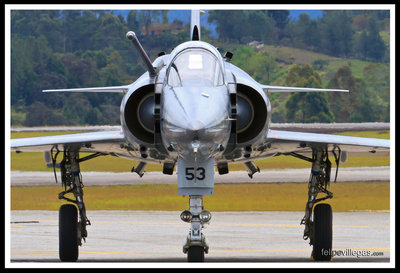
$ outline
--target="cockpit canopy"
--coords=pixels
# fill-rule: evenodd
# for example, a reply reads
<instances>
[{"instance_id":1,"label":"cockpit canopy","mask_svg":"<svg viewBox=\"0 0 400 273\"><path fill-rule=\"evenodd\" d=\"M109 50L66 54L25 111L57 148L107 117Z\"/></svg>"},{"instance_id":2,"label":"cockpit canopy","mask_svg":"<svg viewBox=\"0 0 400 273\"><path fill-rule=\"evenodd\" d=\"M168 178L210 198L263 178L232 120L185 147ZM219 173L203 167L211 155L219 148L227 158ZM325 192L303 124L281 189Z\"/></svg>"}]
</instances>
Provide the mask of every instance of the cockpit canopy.
<instances>
[{"instance_id":1,"label":"cockpit canopy","mask_svg":"<svg viewBox=\"0 0 400 273\"><path fill-rule=\"evenodd\" d=\"M170 66L168 72L167 84L172 87L197 86L220 86L224 84L223 72L217 58L212 53L207 50L199 48L190 48L185 50L184 50L175 57Z\"/></svg>"}]
</instances>

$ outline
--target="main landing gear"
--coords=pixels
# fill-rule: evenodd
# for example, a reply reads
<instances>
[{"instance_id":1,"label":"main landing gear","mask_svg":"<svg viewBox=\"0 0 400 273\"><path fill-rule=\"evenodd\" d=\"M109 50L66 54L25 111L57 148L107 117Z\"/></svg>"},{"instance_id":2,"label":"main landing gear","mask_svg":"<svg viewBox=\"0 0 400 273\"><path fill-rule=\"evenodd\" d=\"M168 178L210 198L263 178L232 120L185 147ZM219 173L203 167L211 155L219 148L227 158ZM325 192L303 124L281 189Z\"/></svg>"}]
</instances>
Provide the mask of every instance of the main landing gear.
<instances>
[{"instance_id":1,"label":"main landing gear","mask_svg":"<svg viewBox=\"0 0 400 273\"><path fill-rule=\"evenodd\" d=\"M65 204L60 207L59 214L59 257L62 262L73 262L77 261L79 254L78 246L82 246L82 239L85 241L87 234L86 226L91 224L86 215L86 211L83 199L83 187L79 164L82 161L87 159L79 159L79 152L65 150L63 159L60 164L62 185L65 189L58 195L59 199L63 199L74 204ZM67 193L72 193L75 199L66 198ZM56 162L54 158L52 162Z\"/></svg>"},{"instance_id":2,"label":"main landing gear","mask_svg":"<svg viewBox=\"0 0 400 273\"><path fill-rule=\"evenodd\" d=\"M202 202L202 195L196 196L189 196L189 209L182 212L180 216L183 221L191 224L191 227L189 233L185 239L183 247L183 251L187 256L187 262L204 262L204 257L205 253L208 253L209 245L207 240L202 232L202 229L206 223L207 225L211 219L211 214L208 210L204 210Z\"/></svg>"},{"instance_id":3,"label":"main landing gear","mask_svg":"<svg viewBox=\"0 0 400 273\"><path fill-rule=\"evenodd\" d=\"M305 226L303 238L305 240L310 239L310 243L313 247L311 258L315 261L330 261L332 258L332 210L329 204L315 204L321 201L332 198L333 194L327 190L330 181L331 163L329 160L327 150L322 148L313 148L312 159L308 160L312 162L312 166L308 189L308 199L305 210L305 215L301 221L301 224ZM326 195L321 198L316 198L319 193L323 193ZM311 219L313 207L314 206L313 219Z\"/></svg>"}]
</instances>

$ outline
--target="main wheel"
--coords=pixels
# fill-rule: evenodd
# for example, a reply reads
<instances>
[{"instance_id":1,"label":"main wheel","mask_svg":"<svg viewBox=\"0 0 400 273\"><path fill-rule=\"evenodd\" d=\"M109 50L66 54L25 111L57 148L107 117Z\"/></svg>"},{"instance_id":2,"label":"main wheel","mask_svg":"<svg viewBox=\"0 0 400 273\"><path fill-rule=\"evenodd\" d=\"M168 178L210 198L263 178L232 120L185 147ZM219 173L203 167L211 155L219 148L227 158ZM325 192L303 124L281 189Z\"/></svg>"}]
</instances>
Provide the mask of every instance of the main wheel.
<instances>
[{"instance_id":1,"label":"main wheel","mask_svg":"<svg viewBox=\"0 0 400 273\"><path fill-rule=\"evenodd\" d=\"M315 261L330 261L332 257L332 210L330 204L317 204L314 209L314 230L313 257Z\"/></svg>"},{"instance_id":2,"label":"main wheel","mask_svg":"<svg viewBox=\"0 0 400 273\"><path fill-rule=\"evenodd\" d=\"M200 246L190 246L187 253L187 261L190 262L204 262L204 247Z\"/></svg>"},{"instance_id":3,"label":"main wheel","mask_svg":"<svg viewBox=\"0 0 400 273\"><path fill-rule=\"evenodd\" d=\"M60 207L59 214L59 257L61 261L66 262L76 262L78 258L78 215L76 206L69 204L65 204Z\"/></svg>"}]
</instances>

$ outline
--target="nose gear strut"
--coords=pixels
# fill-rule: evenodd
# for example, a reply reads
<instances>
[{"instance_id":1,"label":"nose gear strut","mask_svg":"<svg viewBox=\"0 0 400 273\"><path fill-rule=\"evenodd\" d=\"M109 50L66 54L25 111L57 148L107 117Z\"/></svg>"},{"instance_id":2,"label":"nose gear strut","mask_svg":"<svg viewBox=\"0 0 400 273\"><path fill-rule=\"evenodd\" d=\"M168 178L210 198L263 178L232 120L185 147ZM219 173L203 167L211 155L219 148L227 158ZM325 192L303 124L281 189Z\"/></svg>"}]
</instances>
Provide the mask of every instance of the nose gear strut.
<instances>
[{"instance_id":1,"label":"nose gear strut","mask_svg":"<svg viewBox=\"0 0 400 273\"><path fill-rule=\"evenodd\" d=\"M205 236L201 231L205 224L208 224L211 218L211 214L208 210L204 210L202 202L202 196L194 195L189 197L189 205L190 209L186 210L181 213L181 219L186 222L189 222L191 225L189 233L185 239L183 247L183 251L187 256L187 262L204 262L204 254L208 253L209 245L208 241Z\"/></svg>"}]
</instances>

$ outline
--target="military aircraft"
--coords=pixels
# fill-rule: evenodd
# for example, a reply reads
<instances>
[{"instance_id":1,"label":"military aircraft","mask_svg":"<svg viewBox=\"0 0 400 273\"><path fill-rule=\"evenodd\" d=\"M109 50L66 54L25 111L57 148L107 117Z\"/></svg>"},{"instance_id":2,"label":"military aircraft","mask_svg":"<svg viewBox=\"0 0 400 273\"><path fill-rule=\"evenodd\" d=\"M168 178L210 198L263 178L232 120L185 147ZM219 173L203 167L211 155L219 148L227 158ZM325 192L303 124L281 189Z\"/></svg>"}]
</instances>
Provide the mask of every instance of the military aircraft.
<instances>
[{"instance_id":1,"label":"military aircraft","mask_svg":"<svg viewBox=\"0 0 400 273\"><path fill-rule=\"evenodd\" d=\"M80 169L81 162L100 156L109 155L140 161L132 170L142 177L148 162L163 164L163 174L172 175L177 164L177 178L178 194L189 196L189 208L183 211L179 217L191 225L182 248L188 261L202 262L209 249L209 243L201 229L211 220L211 213L204 208L202 196L214 194L214 181L215 169L221 176L229 172L228 163L243 162L250 177L260 170L252 161L286 154L312 163L304 217L300 222L305 226L303 236L313 247L312 254L313 260L331 260L332 244L332 210L330 204L318 203L334 196L328 189L331 178L331 164L328 155L333 155L337 165L347 157L347 152L375 154L389 151L390 145L389 140L275 130L270 129L271 106L268 94L275 92L348 92L348 90L271 86L258 83L241 69L230 63L233 54L228 52L223 56L214 46L201 40L200 10L191 11L190 39L174 48L169 54L161 53L152 63L133 31L129 31L126 36L138 51L147 68L147 72L131 84L125 86L47 90L42 92L124 92L120 110L121 130L29 138L11 139L11 148L15 151L44 151L46 163L53 165L55 178L57 180L55 168L57 157L61 152L63 157L59 165L63 190L58 197L72 203L61 205L59 212L59 256L61 261L78 261L79 247L87 236L87 226L91 224L87 216L83 195L83 187ZM80 152L93 153L80 159ZM74 199L65 197L69 193L73 193ZM324 194L319 199L317 194Z\"/></svg>"}]
</instances>

